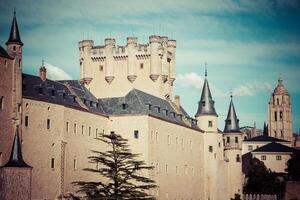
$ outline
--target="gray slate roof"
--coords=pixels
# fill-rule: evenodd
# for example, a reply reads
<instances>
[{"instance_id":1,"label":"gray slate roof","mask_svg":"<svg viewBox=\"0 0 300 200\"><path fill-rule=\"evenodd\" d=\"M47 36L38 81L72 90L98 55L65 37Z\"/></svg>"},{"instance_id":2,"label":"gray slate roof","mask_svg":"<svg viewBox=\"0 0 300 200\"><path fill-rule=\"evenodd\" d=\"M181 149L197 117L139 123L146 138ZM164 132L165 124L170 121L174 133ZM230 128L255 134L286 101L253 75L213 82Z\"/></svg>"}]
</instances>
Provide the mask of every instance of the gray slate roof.
<instances>
[{"instance_id":1,"label":"gray slate roof","mask_svg":"<svg viewBox=\"0 0 300 200\"><path fill-rule=\"evenodd\" d=\"M23 97L25 97L71 107L105 115L146 114L171 122L195 129L201 131L197 125L197 121L191 118L181 106L179 111L175 109L171 102L146 93L136 89L131 90L128 94L123 97L107 98L98 99L77 80L72 80L54 81L47 79L43 82L39 77L26 74L22 74L23 82Z\"/></svg>"},{"instance_id":2,"label":"gray slate roof","mask_svg":"<svg viewBox=\"0 0 300 200\"><path fill-rule=\"evenodd\" d=\"M239 119L237 117L233 102L232 97L231 95L231 99L229 108L227 117L225 121L224 133L239 133L241 132L239 126Z\"/></svg>"},{"instance_id":3,"label":"gray slate roof","mask_svg":"<svg viewBox=\"0 0 300 200\"><path fill-rule=\"evenodd\" d=\"M282 144L274 142L273 142L271 143L270 143L261 147L256 149L253 151L251 152L294 152L298 150L295 149Z\"/></svg>"},{"instance_id":4,"label":"gray slate roof","mask_svg":"<svg viewBox=\"0 0 300 200\"><path fill-rule=\"evenodd\" d=\"M21 147L21 143L19 138L19 134L18 127L17 127L14 139L10 156L9 161L2 167L22 167L31 168L23 159Z\"/></svg>"},{"instance_id":5,"label":"gray slate roof","mask_svg":"<svg viewBox=\"0 0 300 200\"><path fill-rule=\"evenodd\" d=\"M280 139L273 137L272 137L265 135L260 135L255 137L249 138L243 141L255 141L270 142L288 142L288 141Z\"/></svg>"},{"instance_id":6,"label":"gray slate roof","mask_svg":"<svg viewBox=\"0 0 300 200\"><path fill-rule=\"evenodd\" d=\"M17 21L16 17L16 13L14 11L14 15L11 27L10 35L8 41L7 40L6 44L16 44L23 45L23 44L20 37Z\"/></svg>"}]
</instances>

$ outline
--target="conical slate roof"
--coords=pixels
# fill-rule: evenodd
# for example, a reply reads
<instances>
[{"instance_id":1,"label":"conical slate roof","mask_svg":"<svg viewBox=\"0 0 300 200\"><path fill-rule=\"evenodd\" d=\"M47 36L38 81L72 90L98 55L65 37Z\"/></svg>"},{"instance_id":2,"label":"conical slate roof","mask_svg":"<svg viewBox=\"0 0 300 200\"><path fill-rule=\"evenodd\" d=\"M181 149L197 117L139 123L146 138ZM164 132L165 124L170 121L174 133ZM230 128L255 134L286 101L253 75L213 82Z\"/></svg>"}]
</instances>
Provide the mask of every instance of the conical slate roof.
<instances>
[{"instance_id":1,"label":"conical slate roof","mask_svg":"<svg viewBox=\"0 0 300 200\"><path fill-rule=\"evenodd\" d=\"M17 21L16 16L16 14L14 10L14 15L11 28L10 35L8 41L6 42L7 46L9 44L16 44L23 45L23 44L20 37Z\"/></svg>"},{"instance_id":2,"label":"conical slate roof","mask_svg":"<svg viewBox=\"0 0 300 200\"><path fill-rule=\"evenodd\" d=\"M203 115L211 115L218 116L215 110L214 103L210 90L207 78L207 72L205 72L205 78L203 87L200 101L198 103L198 110L194 117L197 117Z\"/></svg>"},{"instance_id":3,"label":"conical slate roof","mask_svg":"<svg viewBox=\"0 0 300 200\"><path fill-rule=\"evenodd\" d=\"M239 121L239 119L237 117L233 102L232 97L231 95L231 99L229 108L227 117L225 121L225 124L224 133L231 133L240 132Z\"/></svg>"},{"instance_id":4,"label":"conical slate roof","mask_svg":"<svg viewBox=\"0 0 300 200\"><path fill-rule=\"evenodd\" d=\"M9 161L2 167L31 167L23 160L21 148L21 143L19 137L19 133L18 128L17 126L13 144Z\"/></svg>"}]
</instances>

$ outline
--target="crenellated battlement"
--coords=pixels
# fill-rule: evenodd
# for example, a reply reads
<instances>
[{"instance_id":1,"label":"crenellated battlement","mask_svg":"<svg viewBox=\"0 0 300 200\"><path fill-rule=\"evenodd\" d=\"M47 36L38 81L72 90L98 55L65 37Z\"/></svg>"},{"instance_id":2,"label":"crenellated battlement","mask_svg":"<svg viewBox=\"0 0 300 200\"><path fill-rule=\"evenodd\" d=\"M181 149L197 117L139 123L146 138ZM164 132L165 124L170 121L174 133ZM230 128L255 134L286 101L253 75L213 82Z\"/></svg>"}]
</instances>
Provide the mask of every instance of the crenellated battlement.
<instances>
[{"instance_id":1,"label":"crenellated battlement","mask_svg":"<svg viewBox=\"0 0 300 200\"><path fill-rule=\"evenodd\" d=\"M115 38L106 38L103 45L94 45L94 40L83 40L79 42L81 77L82 82L88 85L90 84L92 89L94 84L111 85L116 79L123 85L128 83L128 88L139 88L145 84L149 85L149 92L146 88L141 88L152 94L163 98L172 94L172 88L175 77L175 57L176 41L171 39L166 36L151 35L149 38L149 42L145 44L140 44L137 37L127 37L125 45L117 45ZM100 71L101 75L103 71L104 78L100 78L99 74L96 74ZM127 78L125 82L123 74ZM140 79L139 83L135 82ZM109 97L115 95L107 95ZM103 79L107 82L102 82ZM97 94L96 90L94 93Z\"/></svg>"}]
</instances>

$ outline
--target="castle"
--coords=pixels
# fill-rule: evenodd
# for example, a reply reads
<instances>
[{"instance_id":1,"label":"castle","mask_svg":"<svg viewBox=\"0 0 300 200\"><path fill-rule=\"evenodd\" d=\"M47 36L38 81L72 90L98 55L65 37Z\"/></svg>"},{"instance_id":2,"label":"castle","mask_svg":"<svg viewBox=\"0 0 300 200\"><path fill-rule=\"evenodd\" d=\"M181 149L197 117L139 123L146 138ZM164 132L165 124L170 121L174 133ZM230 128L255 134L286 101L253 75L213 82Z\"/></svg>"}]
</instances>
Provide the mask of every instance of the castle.
<instances>
[{"instance_id":1,"label":"castle","mask_svg":"<svg viewBox=\"0 0 300 200\"><path fill-rule=\"evenodd\" d=\"M230 199L237 193L241 194L243 182L242 163L243 141L249 138L241 132L232 97L230 101L224 132L217 128L218 115L215 109L214 102L209 86L207 72L205 72L205 79L195 118L188 115L180 104L180 96L173 97L173 86L175 78L176 48L176 41L163 36L149 36L149 44L139 44L136 37L128 37L126 46L117 46L113 38L105 39L105 46L95 46L92 40L79 41L80 80L67 80L55 81L47 79L47 68L42 65L39 70L40 77L22 73L22 51L23 45L19 32L15 13L6 50L0 47L0 65L2 73L0 75L0 95L1 99L0 122L0 164L3 168L2 173L9 167L24 168L32 176L30 188L13 187L21 193L27 191L28 197L22 199L54 199L63 194L77 191L71 182L82 180L96 180L95 175L81 169L89 167L98 168L87 161L93 150L103 151L108 148L95 139L105 133L115 132L128 139L133 152L141 154L140 158L150 165L154 166L153 170L143 173L156 181L158 188L151 190L150 194L160 199L203 199L207 200ZM275 111L282 121L269 120L270 135L291 141L291 105L286 93L284 97L276 91L270 102L270 116ZM17 180L24 176L19 173L14 175ZM279 92L284 91L279 81ZM13 166L7 165L14 159ZM274 131L281 134L273 135Z\"/></svg>"}]
</instances>

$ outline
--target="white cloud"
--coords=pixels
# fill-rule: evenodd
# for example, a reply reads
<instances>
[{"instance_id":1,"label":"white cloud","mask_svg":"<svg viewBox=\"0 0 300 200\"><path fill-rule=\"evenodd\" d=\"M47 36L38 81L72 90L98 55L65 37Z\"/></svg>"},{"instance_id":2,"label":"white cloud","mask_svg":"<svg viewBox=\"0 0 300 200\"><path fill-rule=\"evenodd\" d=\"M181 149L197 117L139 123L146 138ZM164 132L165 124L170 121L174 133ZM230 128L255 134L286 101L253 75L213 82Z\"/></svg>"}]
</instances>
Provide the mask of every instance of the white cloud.
<instances>
[{"instance_id":1,"label":"white cloud","mask_svg":"<svg viewBox=\"0 0 300 200\"><path fill-rule=\"evenodd\" d=\"M54 66L48 63L45 63L45 67L47 68L47 77L48 79L57 80L69 80L73 78L70 75L60 68L56 66Z\"/></svg>"},{"instance_id":2,"label":"white cloud","mask_svg":"<svg viewBox=\"0 0 300 200\"><path fill-rule=\"evenodd\" d=\"M250 83L246 83L237 87L234 89L233 90L233 95L236 96L253 96L257 94L257 93L264 92L270 93L272 90L272 85L270 83L264 82L254 82Z\"/></svg>"},{"instance_id":3,"label":"white cloud","mask_svg":"<svg viewBox=\"0 0 300 200\"><path fill-rule=\"evenodd\" d=\"M194 72L190 72L192 73L180 74L178 74L176 78L176 84L177 82L180 86L181 85L194 88L197 89L201 89L203 87L204 79L203 77L202 77L198 74Z\"/></svg>"}]
</instances>

